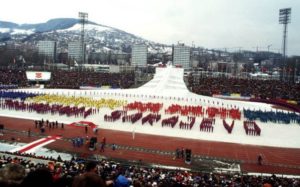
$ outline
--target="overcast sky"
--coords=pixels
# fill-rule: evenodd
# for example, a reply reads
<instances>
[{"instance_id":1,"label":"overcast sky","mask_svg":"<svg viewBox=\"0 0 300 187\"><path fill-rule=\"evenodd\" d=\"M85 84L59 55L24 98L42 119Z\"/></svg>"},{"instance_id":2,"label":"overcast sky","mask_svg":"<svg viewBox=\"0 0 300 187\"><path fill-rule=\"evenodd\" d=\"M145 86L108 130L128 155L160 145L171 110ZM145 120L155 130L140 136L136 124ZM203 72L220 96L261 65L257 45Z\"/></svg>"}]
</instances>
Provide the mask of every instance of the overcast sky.
<instances>
[{"instance_id":1,"label":"overcast sky","mask_svg":"<svg viewBox=\"0 0 300 187\"><path fill-rule=\"evenodd\" d=\"M277 52L281 49L283 26L278 23L278 19L279 9L292 7L291 22L288 27L288 55L300 55L300 0L50 0L46 1L38 0L7 0L0 3L0 20L5 21L12 21L20 24L25 23L36 23L45 22L50 19L55 18L77 18L79 11L88 13L89 20L102 24L114 27L153 41L168 44L174 44L179 41L191 46L193 41L196 46L209 48L222 49L226 48L230 51L240 48L244 50L263 50L267 50L267 46L270 45L270 50Z\"/></svg>"}]
</instances>

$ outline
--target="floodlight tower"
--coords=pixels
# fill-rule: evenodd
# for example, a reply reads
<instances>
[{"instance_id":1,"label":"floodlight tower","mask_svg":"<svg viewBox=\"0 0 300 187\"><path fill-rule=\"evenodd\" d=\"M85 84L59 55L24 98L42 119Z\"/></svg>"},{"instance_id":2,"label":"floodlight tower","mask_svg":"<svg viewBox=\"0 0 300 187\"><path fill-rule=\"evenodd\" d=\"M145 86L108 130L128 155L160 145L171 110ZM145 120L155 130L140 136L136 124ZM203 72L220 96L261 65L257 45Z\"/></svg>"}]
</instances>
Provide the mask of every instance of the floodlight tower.
<instances>
[{"instance_id":1,"label":"floodlight tower","mask_svg":"<svg viewBox=\"0 0 300 187\"><path fill-rule=\"evenodd\" d=\"M288 23L292 22L291 21L290 17L291 13L291 8L286 8L284 9L280 9L279 12L279 23L282 24L283 24L283 38L282 49L282 53L284 60L284 64L286 61L286 46L287 40L286 42L287 34L287 27Z\"/></svg>"},{"instance_id":2,"label":"floodlight tower","mask_svg":"<svg viewBox=\"0 0 300 187\"><path fill-rule=\"evenodd\" d=\"M81 51L81 61L83 65L85 62L85 49L84 36L85 34L84 27L87 22L88 17L88 13L80 12L79 11L79 16L81 27L81 38L80 43L81 47L80 45Z\"/></svg>"}]
</instances>

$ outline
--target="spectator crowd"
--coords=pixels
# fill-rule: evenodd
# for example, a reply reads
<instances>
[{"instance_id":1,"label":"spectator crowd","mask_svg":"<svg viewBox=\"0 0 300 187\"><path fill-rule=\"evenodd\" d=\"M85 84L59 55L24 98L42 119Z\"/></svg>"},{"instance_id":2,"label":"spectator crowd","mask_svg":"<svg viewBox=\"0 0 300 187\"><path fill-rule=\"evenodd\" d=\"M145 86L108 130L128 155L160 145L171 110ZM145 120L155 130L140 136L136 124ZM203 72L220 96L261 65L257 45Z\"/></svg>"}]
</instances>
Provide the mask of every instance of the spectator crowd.
<instances>
[{"instance_id":1,"label":"spectator crowd","mask_svg":"<svg viewBox=\"0 0 300 187\"><path fill-rule=\"evenodd\" d=\"M128 88L134 85L134 73L103 73L91 71L77 71L55 70L51 70L51 78L49 82L46 82L46 87L51 88L61 88L78 89L82 86L92 86L94 87L109 86L113 88ZM17 85L20 87L26 87L30 84L27 79L25 70L19 70L5 69L1 68L0 71L0 85L7 85L3 88L10 88L9 84L10 85Z\"/></svg>"},{"instance_id":2,"label":"spectator crowd","mask_svg":"<svg viewBox=\"0 0 300 187\"><path fill-rule=\"evenodd\" d=\"M25 71L19 70L1 69L0 70L0 85L17 85L21 87L24 87L28 85Z\"/></svg>"},{"instance_id":3,"label":"spectator crowd","mask_svg":"<svg viewBox=\"0 0 300 187\"><path fill-rule=\"evenodd\" d=\"M267 99L265 98L275 99L279 98L282 99L286 99L291 100L300 101L300 83L291 83L285 82L278 80L268 80L248 79L244 79L221 77L201 77L195 81L193 77L189 77L189 86L192 92L203 95L211 96L214 94L229 95L234 93L238 93L242 96L253 96L257 98Z\"/></svg>"},{"instance_id":4,"label":"spectator crowd","mask_svg":"<svg viewBox=\"0 0 300 187\"><path fill-rule=\"evenodd\" d=\"M106 86L110 86L113 88L127 88L131 87L134 83L134 74L132 73L103 73L91 71L68 71L58 70L52 72L52 77L49 85L47 86L50 88L73 88L77 89L81 86L91 86L95 87Z\"/></svg>"},{"instance_id":5,"label":"spectator crowd","mask_svg":"<svg viewBox=\"0 0 300 187\"><path fill-rule=\"evenodd\" d=\"M104 186L121 187L152 187L156 186L163 187L184 186L188 187L207 186L219 186L223 187L228 186L286 186L295 187L300 185L299 179L293 178L279 177L275 175L265 176L259 176L236 173L210 173L176 169L170 169L125 163L120 163L108 160L93 161L89 161L82 159L75 159L74 157L69 161L64 161L60 158L47 160L47 158L36 157L33 155L26 155L22 156L17 153L0 153L0 185L3 187L66 187L100 187Z\"/></svg>"},{"instance_id":6,"label":"spectator crowd","mask_svg":"<svg viewBox=\"0 0 300 187\"><path fill-rule=\"evenodd\" d=\"M269 80L245 79L222 77L201 77L194 79L191 75L188 79L188 84L192 92L203 95L211 96L214 94L219 94L226 95L234 93L238 93L242 96L252 96L263 99L267 98L276 99L276 98L300 101L300 83L289 83L278 80ZM55 70L51 70L51 77L50 82L46 83L46 87L53 88L72 88L77 89L81 86L91 86L96 87L105 86L109 86L113 88L128 88L134 85L135 80L134 73L103 73L91 71L77 71ZM30 84L27 80L25 70L0 69L0 85L6 85L2 88L10 88L10 85L25 87Z\"/></svg>"}]
</instances>

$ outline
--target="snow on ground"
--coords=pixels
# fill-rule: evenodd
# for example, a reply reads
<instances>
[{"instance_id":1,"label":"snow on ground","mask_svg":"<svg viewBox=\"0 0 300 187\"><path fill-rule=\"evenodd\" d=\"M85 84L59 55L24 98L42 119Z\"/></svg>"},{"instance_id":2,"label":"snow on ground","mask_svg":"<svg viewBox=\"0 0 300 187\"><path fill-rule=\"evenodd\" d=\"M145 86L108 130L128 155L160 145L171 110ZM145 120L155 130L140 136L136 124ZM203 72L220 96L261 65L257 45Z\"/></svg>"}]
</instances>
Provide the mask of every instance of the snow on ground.
<instances>
[{"instance_id":1,"label":"snow on ground","mask_svg":"<svg viewBox=\"0 0 300 187\"><path fill-rule=\"evenodd\" d=\"M12 35L23 34L29 35L34 33L34 29L27 30L21 29L13 29L13 32L11 33Z\"/></svg>"},{"instance_id":2,"label":"snow on ground","mask_svg":"<svg viewBox=\"0 0 300 187\"><path fill-rule=\"evenodd\" d=\"M10 28L0 28L0 33L8 33L10 30Z\"/></svg>"},{"instance_id":3,"label":"snow on ground","mask_svg":"<svg viewBox=\"0 0 300 187\"><path fill-rule=\"evenodd\" d=\"M86 24L84 28L86 30L95 30L101 32L101 31L110 30L110 28L108 27L98 25L92 24ZM67 29L59 30L58 31L58 32L69 31L80 31L82 26L80 26L82 25L78 23L73 26Z\"/></svg>"},{"instance_id":4,"label":"snow on ground","mask_svg":"<svg viewBox=\"0 0 300 187\"><path fill-rule=\"evenodd\" d=\"M1 110L1 116L5 116L39 120L43 118L44 120L49 119L50 121L54 119L67 124L78 121L82 121L82 120L94 122L99 128L125 131L133 133L134 132L136 137L138 133L143 133L164 136L179 137L191 139L204 140L227 142L244 144L259 145L281 147L300 148L300 139L299 135L300 131L300 126L296 124L278 124L257 122L262 131L261 136L247 136L243 127L243 121L236 121L233 129L232 134L228 134L223 125L221 119L216 119L216 123L214 126L214 133L204 132L199 131L199 125L202 119L201 117L197 118L194 127L190 130L180 129L178 123L174 128L168 127L161 127L160 121L152 126L148 124L141 125L141 122L136 122L134 125L129 122L122 123L121 120L114 122L105 122L103 118L104 114L110 114L111 110L106 108L104 109L100 109L100 113L95 115L90 116L86 119L78 117L79 118L55 115L43 115L41 114L17 111ZM172 115L162 115L162 119L167 117ZM181 117L182 121L187 121L185 117ZM136 113L133 111L127 114ZM226 121L231 123L231 119Z\"/></svg>"},{"instance_id":5,"label":"snow on ground","mask_svg":"<svg viewBox=\"0 0 300 187\"><path fill-rule=\"evenodd\" d=\"M39 148L37 152L36 150L30 153L32 153L34 152L36 156L40 156L49 157L57 158L60 155L63 160L71 160L72 156L72 155L65 153L57 152L53 150L50 150L46 148ZM27 144L21 143L16 143L12 144L4 143L0 142L0 152L9 152L9 151L23 146Z\"/></svg>"},{"instance_id":6,"label":"snow on ground","mask_svg":"<svg viewBox=\"0 0 300 187\"><path fill-rule=\"evenodd\" d=\"M12 111L0 109L0 115L5 116L32 119L56 120L68 124L82 120L94 122L99 128L125 131L135 133L143 133L164 136L179 137L191 139L216 141L255 145L296 148L300 148L300 125L296 124L288 124L264 123L257 121L258 126L261 128L261 136L252 136L246 135L243 126L244 117L239 121L235 121L235 125L233 129L232 134L228 134L224 127L220 118L216 118L216 122L214 126L214 133L200 131L199 127L202 117L197 117L194 127L190 130L180 129L178 123L174 128L168 127L161 127L161 121L152 125L147 124L141 125L141 120L133 124L127 122L123 123L119 120L115 122L108 122L104 121L104 114L110 115L112 110L105 108L101 108L99 114L91 115L85 119L78 117L77 118L57 115L44 115L35 113ZM161 68L150 82L139 88L133 89L89 90L48 89L20 89L25 92L42 93L59 95L91 97L95 99L105 98L106 99L110 98L114 99L127 100L128 103L136 101L158 103L163 103L164 107L160 112L163 120L171 115L164 114L164 110L172 104L199 106L200 105L204 107L211 106L230 108L246 109L268 111L275 111L270 104L226 100L193 94L186 89L183 80L183 70L176 68ZM178 119L187 122L187 117L181 117ZM227 118L227 123L231 124L232 120ZM130 111L128 114L136 113L136 111ZM123 110L120 107L113 110Z\"/></svg>"}]
</instances>

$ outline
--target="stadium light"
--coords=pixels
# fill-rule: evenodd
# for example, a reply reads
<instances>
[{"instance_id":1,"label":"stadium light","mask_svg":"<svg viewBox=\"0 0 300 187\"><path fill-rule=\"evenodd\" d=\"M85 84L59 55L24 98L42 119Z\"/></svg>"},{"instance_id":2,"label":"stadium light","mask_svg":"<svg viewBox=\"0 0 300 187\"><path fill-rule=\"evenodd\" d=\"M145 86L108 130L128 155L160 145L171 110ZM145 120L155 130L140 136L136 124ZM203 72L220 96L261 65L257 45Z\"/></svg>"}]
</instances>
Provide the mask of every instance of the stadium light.
<instances>
[{"instance_id":1,"label":"stadium light","mask_svg":"<svg viewBox=\"0 0 300 187\"><path fill-rule=\"evenodd\" d=\"M84 30L84 26L87 22L88 17L88 13L80 12L79 13L79 19L81 26L81 42L80 40L81 47L80 45L81 49L81 59L83 65L85 62L85 52L84 37L85 32Z\"/></svg>"},{"instance_id":2,"label":"stadium light","mask_svg":"<svg viewBox=\"0 0 300 187\"><path fill-rule=\"evenodd\" d=\"M280 9L279 12L279 24L283 24L283 37L282 50L284 62L284 66L286 63L286 46L287 40L286 42L287 34L287 27L288 23L292 22L291 21L290 17L291 13L291 8L283 8L285 9Z\"/></svg>"}]
</instances>

